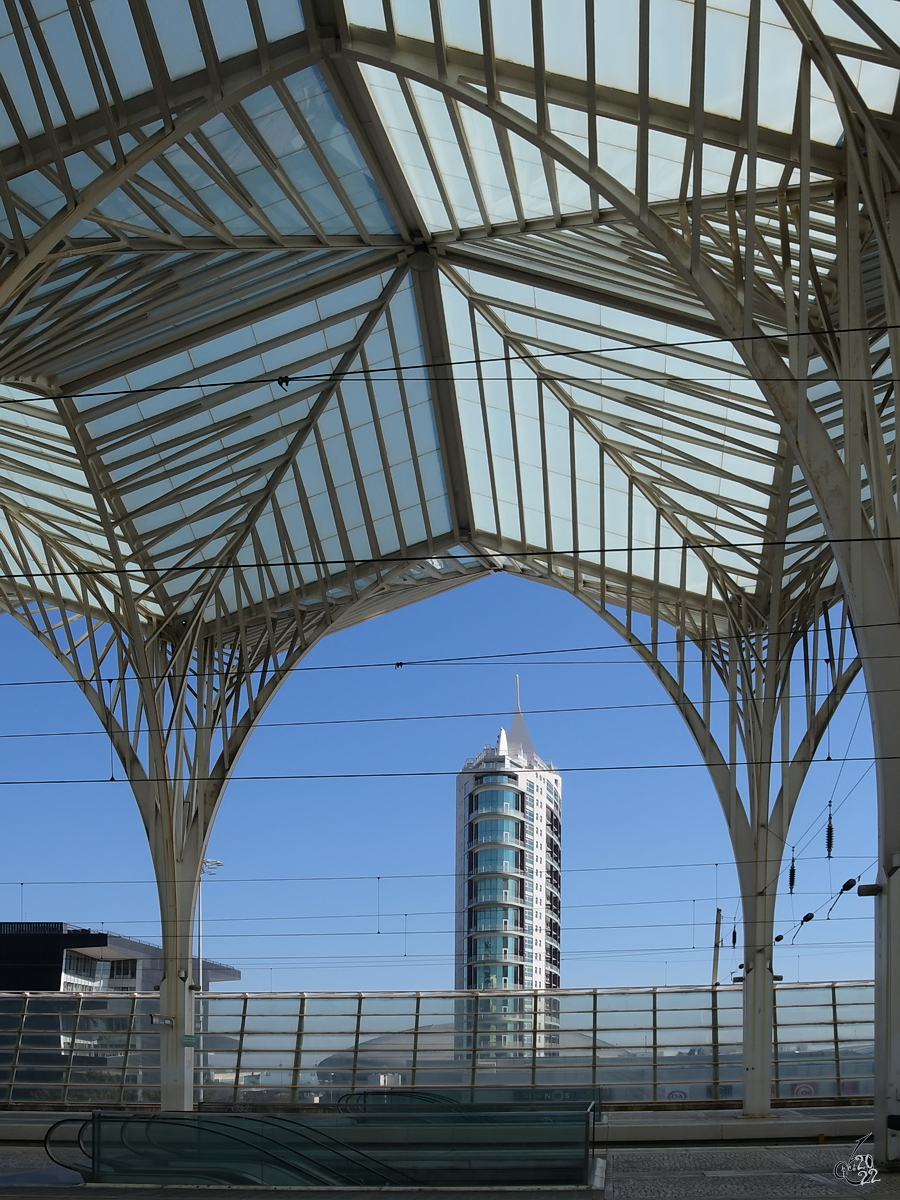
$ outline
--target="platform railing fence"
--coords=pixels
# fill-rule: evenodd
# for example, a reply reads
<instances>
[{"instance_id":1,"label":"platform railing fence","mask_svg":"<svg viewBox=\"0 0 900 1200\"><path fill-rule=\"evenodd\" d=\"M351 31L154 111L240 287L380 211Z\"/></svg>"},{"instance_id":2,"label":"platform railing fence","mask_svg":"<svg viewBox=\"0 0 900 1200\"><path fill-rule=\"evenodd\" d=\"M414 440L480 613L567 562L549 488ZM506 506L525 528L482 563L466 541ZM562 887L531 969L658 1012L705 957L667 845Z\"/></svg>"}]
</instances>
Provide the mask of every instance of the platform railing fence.
<instances>
[{"instance_id":1,"label":"platform railing fence","mask_svg":"<svg viewBox=\"0 0 900 1200\"><path fill-rule=\"evenodd\" d=\"M534 991L198 994L195 1011L195 1101L204 1109L333 1104L349 1093L427 1093L445 1100L530 1103L601 1101L604 1106L733 1105L741 1100L741 990L739 986ZM158 994L93 993L0 993L0 1108L141 1108L159 1105L159 1011ZM773 1099L778 1103L863 1102L873 1093L873 984L860 981L776 985Z\"/></svg>"}]
</instances>

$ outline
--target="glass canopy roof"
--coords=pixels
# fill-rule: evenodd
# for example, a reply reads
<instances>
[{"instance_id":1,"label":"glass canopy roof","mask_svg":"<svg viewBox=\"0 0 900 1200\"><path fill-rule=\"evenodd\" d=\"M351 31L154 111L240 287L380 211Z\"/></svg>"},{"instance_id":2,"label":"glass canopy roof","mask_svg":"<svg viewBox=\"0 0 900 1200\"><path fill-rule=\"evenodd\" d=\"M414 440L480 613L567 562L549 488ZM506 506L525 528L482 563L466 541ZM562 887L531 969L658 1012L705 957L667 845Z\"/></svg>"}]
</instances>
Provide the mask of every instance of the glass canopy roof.
<instances>
[{"instance_id":1,"label":"glass canopy roof","mask_svg":"<svg viewBox=\"0 0 900 1200\"><path fill-rule=\"evenodd\" d=\"M0 551L29 594L84 605L84 590L58 583L61 568L97 574L93 603L114 605L126 579L145 620L264 621L270 613L348 620L372 614L367 589L382 608L495 568L531 565L565 587L626 586L638 610L666 595L695 613L758 608L775 587L801 607L834 583L815 510L746 350L747 338L769 339L788 378L808 372L810 401L828 417L837 391L827 347L839 285L834 211L845 195L848 161L842 129L851 111L878 125L895 119L900 68L900 5L889 0L151 0L10 0L0 16L0 369L5 399L0 412ZM889 362L873 338L874 389L889 446L894 438ZM876 276L864 301L872 321L884 312ZM840 447L839 415L828 426Z\"/></svg>"}]
</instances>

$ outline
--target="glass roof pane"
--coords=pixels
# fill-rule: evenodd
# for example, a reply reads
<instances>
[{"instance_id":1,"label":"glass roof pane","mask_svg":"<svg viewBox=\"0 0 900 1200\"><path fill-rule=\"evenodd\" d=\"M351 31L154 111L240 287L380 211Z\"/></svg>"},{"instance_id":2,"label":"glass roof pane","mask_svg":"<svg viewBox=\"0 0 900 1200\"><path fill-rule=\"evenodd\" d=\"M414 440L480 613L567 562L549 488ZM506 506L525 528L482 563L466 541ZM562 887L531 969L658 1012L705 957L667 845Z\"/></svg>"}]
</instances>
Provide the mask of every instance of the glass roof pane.
<instances>
[{"instance_id":1,"label":"glass roof pane","mask_svg":"<svg viewBox=\"0 0 900 1200\"><path fill-rule=\"evenodd\" d=\"M596 0L594 37L597 50L597 77L607 86L633 92L638 91L639 47L639 6L635 3L622 3L618 0Z\"/></svg>"},{"instance_id":2,"label":"glass roof pane","mask_svg":"<svg viewBox=\"0 0 900 1200\"><path fill-rule=\"evenodd\" d=\"M764 18L760 27L760 60L766 64L766 85L759 90L758 112L760 125L790 133L793 126L801 55L801 46L793 32L782 24Z\"/></svg>"},{"instance_id":3,"label":"glass roof pane","mask_svg":"<svg viewBox=\"0 0 900 1200\"><path fill-rule=\"evenodd\" d=\"M151 79L135 24L128 5L123 5L117 0L92 0L92 10L105 48L113 65L117 86L122 96L126 98L151 90Z\"/></svg>"},{"instance_id":4,"label":"glass roof pane","mask_svg":"<svg viewBox=\"0 0 900 1200\"><path fill-rule=\"evenodd\" d=\"M246 0L205 0L204 6L218 57L225 60L256 48L256 39ZM284 7L299 9L299 5L288 5Z\"/></svg>"},{"instance_id":5,"label":"glass roof pane","mask_svg":"<svg viewBox=\"0 0 900 1200\"><path fill-rule=\"evenodd\" d=\"M532 66L534 61L531 0L491 0L492 30L494 42L494 52L498 58Z\"/></svg>"},{"instance_id":6,"label":"glass roof pane","mask_svg":"<svg viewBox=\"0 0 900 1200\"><path fill-rule=\"evenodd\" d=\"M443 203L438 184L417 131L412 113L394 74L365 67L364 72L400 163L407 175L421 211L430 230L443 230L451 228L452 224Z\"/></svg>"},{"instance_id":7,"label":"glass roof pane","mask_svg":"<svg viewBox=\"0 0 900 1200\"><path fill-rule=\"evenodd\" d=\"M286 78L285 83L334 173L339 180L350 202L370 232L378 234L395 233L396 228L361 153L318 68L311 67Z\"/></svg>"},{"instance_id":8,"label":"glass roof pane","mask_svg":"<svg viewBox=\"0 0 900 1200\"><path fill-rule=\"evenodd\" d=\"M481 38L481 18L479 0L438 0L445 40L450 45L480 53L482 49Z\"/></svg>"},{"instance_id":9,"label":"glass roof pane","mask_svg":"<svg viewBox=\"0 0 900 1200\"><path fill-rule=\"evenodd\" d=\"M505 169L495 127L489 118L467 106L460 106L460 115L480 188L490 219L497 223L516 221L516 210Z\"/></svg>"},{"instance_id":10,"label":"glass roof pane","mask_svg":"<svg viewBox=\"0 0 900 1200\"><path fill-rule=\"evenodd\" d=\"M690 104L690 84L693 37L693 5L685 0L650 0L650 95L682 105Z\"/></svg>"},{"instance_id":11,"label":"glass roof pane","mask_svg":"<svg viewBox=\"0 0 900 1200\"><path fill-rule=\"evenodd\" d=\"M745 15L711 7L707 13L704 95L704 104L709 111L739 119L742 111L748 28L748 20Z\"/></svg>"},{"instance_id":12,"label":"glass roof pane","mask_svg":"<svg viewBox=\"0 0 900 1200\"><path fill-rule=\"evenodd\" d=\"M355 24L364 27L386 31L386 27L383 4L378 0L345 0L345 9L348 21L351 25Z\"/></svg>"},{"instance_id":13,"label":"glass roof pane","mask_svg":"<svg viewBox=\"0 0 900 1200\"><path fill-rule=\"evenodd\" d=\"M192 17L189 0L148 0L148 9L170 77L174 79L204 69L204 58Z\"/></svg>"},{"instance_id":14,"label":"glass roof pane","mask_svg":"<svg viewBox=\"0 0 900 1200\"><path fill-rule=\"evenodd\" d=\"M301 31L306 27L300 0L257 0L266 36L271 43Z\"/></svg>"}]
</instances>

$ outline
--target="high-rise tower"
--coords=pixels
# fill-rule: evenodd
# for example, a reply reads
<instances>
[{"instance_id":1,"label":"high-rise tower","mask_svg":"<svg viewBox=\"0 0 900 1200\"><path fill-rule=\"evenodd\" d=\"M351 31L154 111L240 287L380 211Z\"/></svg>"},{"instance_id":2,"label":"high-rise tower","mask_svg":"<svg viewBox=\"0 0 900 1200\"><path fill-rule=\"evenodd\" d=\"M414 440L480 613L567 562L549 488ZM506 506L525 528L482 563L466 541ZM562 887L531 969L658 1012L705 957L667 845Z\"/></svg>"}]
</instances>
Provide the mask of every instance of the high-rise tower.
<instances>
[{"instance_id":1,"label":"high-rise tower","mask_svg":"<svg viewBox=\"0 0 900 1200\"><path fill-rule=\"evenodd\" d=\"M496 745L487 747L457 775L455 986L460 989L502 989L559 988L560 980L561 781L559 775L537 755L521 713L517 682L516 710L508 732L501 728Z\"/></svg>"}]
</instances>

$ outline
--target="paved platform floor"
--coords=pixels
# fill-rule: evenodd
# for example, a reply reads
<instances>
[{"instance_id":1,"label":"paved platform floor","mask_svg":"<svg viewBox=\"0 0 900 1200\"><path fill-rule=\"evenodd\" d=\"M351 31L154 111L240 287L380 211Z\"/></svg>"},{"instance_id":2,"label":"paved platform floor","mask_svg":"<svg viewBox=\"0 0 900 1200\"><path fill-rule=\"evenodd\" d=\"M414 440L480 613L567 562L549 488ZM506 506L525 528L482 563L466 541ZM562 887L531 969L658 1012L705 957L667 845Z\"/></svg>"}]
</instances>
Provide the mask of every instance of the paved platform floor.
<instances>
[{"instance_id":1,"label":"paved platform floor","mask_svg":"<svg viewBox=\"0 0 900 1200\"><path fill-rule=\"evenodd\" d=\"M744 1118L740 1110L721 1110L626 1111L605 1113L597 1126L596 1143L599 1147L638 1145L693 1143L774 1142L785 1140L795 1142L814 1141L822 1137L827 1141L856 1139L872 1131L873 1113L872 1106L829 1106L774 1109L769 1117L758 1119Z\"/></svg>"},{"instance_id":2,"label":"paved platform floor","mask_svg":"<svg viewBox=\"0 0 900 1200\"><path fill-rule=\"evenodd\" d=\"M840 1109L781 1109L763 1121L747 1121L736 1110L610 1113L598 1129L598 1159L592 1188L477 1189L296 1189L307 1200L386 1200L386 1193L411 1200L484 1200L495 1190L503 1200L533 1200L544 1194L551 1200L565 1200L564 1192L589 1200L826 1200L837 1197L900 1197L900 1173L883 1175L874 1183L856 1187L833 1177L834 1163L847 1157L856 1139L872 1129L872 1109L852 1107ZM0 1182L0 1200L51 1200L69 1194L99 1200L200 1200L258 1200L289 1189L89 1185L78 1187L4 1186ZM32 1138L53 1119L51 1114L14 1114L4 1114L0 1122L0 1176L47 1167L42 1145L22 1140L16 1145L8 1135L25 1127ZM60 1157L68 1158L67 1148L60 1146Z\"/></svg>"},{"instance_id":3,"label":"paved platform floor","mask_svg":"<svg viewBox=\"0 0 900 1200\"><path fill-rule=\"evenodd\" d=\"M875 1182L858 1187L834 1178L834 1164L849 1155L854 1145L792 1146L687 1147L608 1151L603 1200L737 1200L825 1200L832 1197L863 1196L876 1200L881 1196L900 1196L900 1174L881 1175Z\"/></svg>"}]
</instances>

